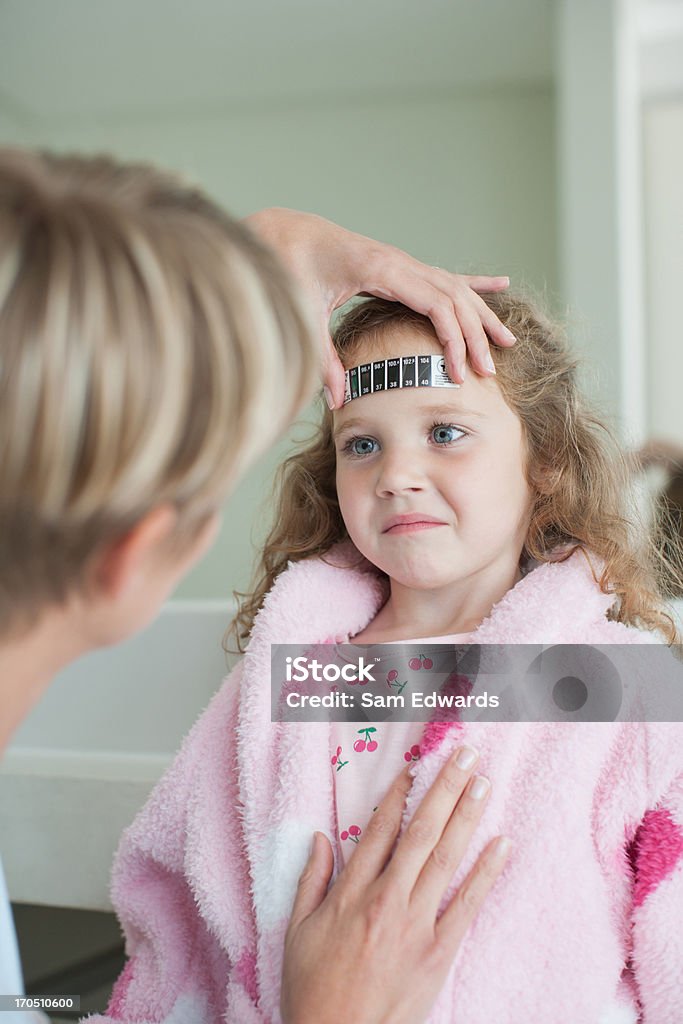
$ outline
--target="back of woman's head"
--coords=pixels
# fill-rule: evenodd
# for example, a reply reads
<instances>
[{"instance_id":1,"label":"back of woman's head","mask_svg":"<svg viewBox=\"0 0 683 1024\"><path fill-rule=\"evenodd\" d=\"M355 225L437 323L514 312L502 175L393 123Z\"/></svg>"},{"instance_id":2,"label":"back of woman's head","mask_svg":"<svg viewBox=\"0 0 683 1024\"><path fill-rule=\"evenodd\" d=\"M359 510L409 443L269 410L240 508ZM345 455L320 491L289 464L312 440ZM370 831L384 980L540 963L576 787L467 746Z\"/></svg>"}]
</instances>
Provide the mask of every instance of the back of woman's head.
<instances>
[{"instance_id":1,"label":"back of woman's head","mask_svg":"<svg viewBox=\"0 0 683 1024\"><path fill-rule=\"evenodd\" d=\"M63 600L100 546L122 534L154 507L168 502L177 512L176 544L187 543L220 505L235 478L297 413L314 383L317 349L294 285L272 255L249 232L198 191L149 166L121 164L109 158L68 157L0 149L0 631L31 621L44 605Z\"/></svg>"},{"instance_id":2,"label":"back of woman's head","mask_svg":"<svg viewBox=\"0 0 683 1024\"><path fill-rule=\"evenodd\" d=\"M555 560L581 547L592 560L602 591L616 594L613 617L625 623L659 631L672 643L677 634L661 597L671 591L670 580L681 575L681 554L668 549L668 559L663 558L658 540L646 526L634 489L632 466L607 424L594 412L582 394L578 377L579 363L560 330L529 301L507 293L486 294L483 298L518 340L512 348L492 348L497 384L507 404L521 420L526 451L526 473L534 498L522 559ZM331 414L325 410L315 438L280 467L275 525L266 543L254 591L236 619L235 634L245 640L267 590L289 561L325 553L334 543L347 537L337 500L335 486L336 460ZM426 318L399 304L372 298L353 307L339 322L334 335L335 346L346 368L365 362L363 352L370 342L391 355L391 331L405 328L434 337L433 327Z\"/></svg>"}]
</instances>

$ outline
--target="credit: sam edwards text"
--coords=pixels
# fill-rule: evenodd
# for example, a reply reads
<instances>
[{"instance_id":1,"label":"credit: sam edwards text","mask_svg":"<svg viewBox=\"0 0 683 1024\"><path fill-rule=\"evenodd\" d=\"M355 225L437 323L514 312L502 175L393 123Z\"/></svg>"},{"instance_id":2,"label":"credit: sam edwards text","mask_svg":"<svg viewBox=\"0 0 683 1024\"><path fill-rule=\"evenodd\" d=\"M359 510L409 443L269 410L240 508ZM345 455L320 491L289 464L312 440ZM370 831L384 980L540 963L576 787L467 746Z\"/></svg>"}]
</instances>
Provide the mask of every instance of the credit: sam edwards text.
<instances>
[{"instance_id":1,"label":"credit: sam edwards text","mask_svg":"<svg viewBox=\"0 0 683 1024\"><path fill-rule=\"evenodd\" d=\"M291 692L287 694L286 703L291 708L369 708L402 709L406 707L406 699L410 700L409 706L415 709L426 708L498 708L500 697L483 692L476 695L462 695L414 692L409 695L395 694L375 694L368 692L353 694L346 692L334 692L323 695L313 695Z\"/></svg>"}]
</instances>

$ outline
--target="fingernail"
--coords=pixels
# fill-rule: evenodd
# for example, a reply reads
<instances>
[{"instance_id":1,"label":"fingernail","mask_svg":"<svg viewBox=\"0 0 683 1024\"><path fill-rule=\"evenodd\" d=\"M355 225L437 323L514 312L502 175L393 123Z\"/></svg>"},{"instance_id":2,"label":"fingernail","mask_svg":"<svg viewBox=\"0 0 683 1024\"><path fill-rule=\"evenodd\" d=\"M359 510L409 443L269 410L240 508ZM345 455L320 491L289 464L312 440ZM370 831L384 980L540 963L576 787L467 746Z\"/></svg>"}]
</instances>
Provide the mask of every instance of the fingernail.
<instances>
[{"instance_id":1,"label":"fingernail","mask_svg":"<svg viewBox=\"0 0 683 1024\"><path fill-rule=\"evenodd\" d=\"M469 794L472 799L477 800L483 799L490 787L489 780L483 776L476 776L469 788Z\"/></svg>"},{"instance_id":2,"label":"fingernail","mask_svg":"<svg viewBox=\"0 0 683 1024\"><path fill-rule=\"evenodd\" d=\"M507 855L511 846L511 840L506 837L500 837L495 844L492 851L493 857L497 860L503 860Z\"/></svg>"},{"instance_id":3,"label":"fingernail","mask_svg":"<svg viewBox=\"0 0 683 1024\"><path fill-rule=\"evenodd\" d=\"M504 276L503 279L505 281L506 285L506 287L509 287L510 283L510 279L509 276Z\"/></svg>"},{"instance_id":4,"label":"fingernail","mask_svg":"<svg viewBox=\"0 0 683 1024\"><path fill-rule=\"evenodd\" d=\"M491 374L496 374L496 369L490 351L485 358L484 362L486 367Z\"/></svg>"},{"instance_id":5,"label":"fingernail","mask_svg":"<svg viewBox=\"0 0 683 1024\"><path fill-rule=\"evenodd\" d=\"M462 747L459 751L456 757L456 765L463 770L467 770L473 766L478 757L478 753L474 748L468 747Z\"/></svg>"},{"instance_id":6,"label":"fingernail","mask_svg":"<svg viewBox=\"0 0 683 1024\"><path fill-rule=\"evenodd\" d=\"M516 342L516 337L509 329L505 328L504 329L504 333L508 340L513 341L511 342Z\"/></svg>"},{"instance_id":7,"label":"fingernail","mask_svg":"<svg viewBox=\"0 0 683 1024\"><path fill-rule=\"evenodd\" d=\"M323 391L325 399L330 410L334 409L334 401L330 389L326 386L324 386Z\"/></svg>"},{"instance_id":8,"label":"fingernail","mask_svg":"<svg viewBox=\"0 0 683 1024\"><path fill-rule=\"evenodd\" d=\"M464 382L466 373L466 363L463 359L463 361L458 363L458 371L461 381Z\"/></svg>"}]
</instances>

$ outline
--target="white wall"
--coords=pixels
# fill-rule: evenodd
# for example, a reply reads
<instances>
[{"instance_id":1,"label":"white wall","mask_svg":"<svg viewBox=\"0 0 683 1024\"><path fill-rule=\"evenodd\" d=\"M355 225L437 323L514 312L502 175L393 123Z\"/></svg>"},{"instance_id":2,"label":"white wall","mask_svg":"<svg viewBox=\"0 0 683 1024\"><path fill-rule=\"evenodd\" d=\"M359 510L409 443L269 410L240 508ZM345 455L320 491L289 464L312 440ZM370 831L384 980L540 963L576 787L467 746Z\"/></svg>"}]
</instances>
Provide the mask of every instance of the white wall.
<instances>
[{"instance_id":1,"label":"white wall","mask_svg":"<svg viewBox=\"0 0 683 1024\"><path fill-rule=\"evenodd\" d=\"M683 334L680 297L683 278L683 112L683 97L649 101L644 107L643 122L647 276L647 333L649 357L648 380L649 431L651 436L674 440L683 446Z\"/></svg>"},{"instance_id":2,"label":"white wall","mask_svg":"<svg viewBox=\"0 0 683 1024\"><path fill-rule=\"evenodd\" d=\"M557 289L554 144L554 99L550 86L521 86L514 88L424 94L320 104L313 99L294 105L261 105L189 117L23 120L15 110L4 113L0 95L0 132L5 141L43 145L59 149L109 150L122 157L150 159L191 174L239 216L266 205L282 205L316 211L361 232L396 244L428 262L445 267L509 273L515 283L526 282L555 296ZM204 561L181 586L180 596L220 597L249 582L251 557L249 537L273 467L286 448L286 443L249 476L231 502L220 540Z\"/></svg>"}]
</instances>

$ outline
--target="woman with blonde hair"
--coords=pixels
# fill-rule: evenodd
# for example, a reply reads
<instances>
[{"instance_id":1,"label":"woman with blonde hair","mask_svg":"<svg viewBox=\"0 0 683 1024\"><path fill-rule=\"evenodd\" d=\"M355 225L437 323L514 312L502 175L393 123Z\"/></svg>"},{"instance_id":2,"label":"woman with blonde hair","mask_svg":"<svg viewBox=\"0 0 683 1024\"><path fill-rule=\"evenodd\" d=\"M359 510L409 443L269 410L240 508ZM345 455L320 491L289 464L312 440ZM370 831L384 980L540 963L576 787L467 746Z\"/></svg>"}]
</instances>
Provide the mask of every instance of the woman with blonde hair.
<instances>
[{"instance_id":1,"label":"woman with blonde hair","mask_svg":"<svg viewBox=\"0 0 683 1024\"><path fill-rule=\"evenodd\" d=\"M122 164L106 157L57 156L10 149L0 153L0 750L61 667L89 650L120 641L149 622L184 573L208 547L216 534L222 503L244 471L303 407L313 388L321 358L331 408L342 403L343 373L326 330L331 311L356 292L380 293L404 301L433 318L454 376L463 372L466 345L479 372L488 373L488 336L502 345L513 341L475 291L506 286L506 279L462 278L418 263L405 254L314 217L285 210L262 211L240 225L199 191L152 167ZM339 908L324 896L330 869L319 850L301 879L299 910L307 909L300 942L289 947L284 969L295 980L312 961L311 944ZM361 898L378 878L397 832L406 780L394 787L386 805L387 829L365 853L366 877L346 880L346 923L362 930L366 921ZM424 805L435 839L425 843L425 858L442 842L449 846L470 834L455 807L461 791L445 777ZM496 875L483 861L464 891L455 927L441 953L452 956L464 929ZM4 885L0 874L0 990L19 992L21 985ZM362 991L372 980L372 970L360 977L349 955L329 978L333 992ZM305 989L297 1021L320 1021L321 992L313 984ZM413 977L429 985L424 966L432 947L426 939L409 957ZM397 907L386 907L381 920L396 922ZM386 993L386 1016L393 1014L395 994Z\"/></svg>"}]
</instances>

